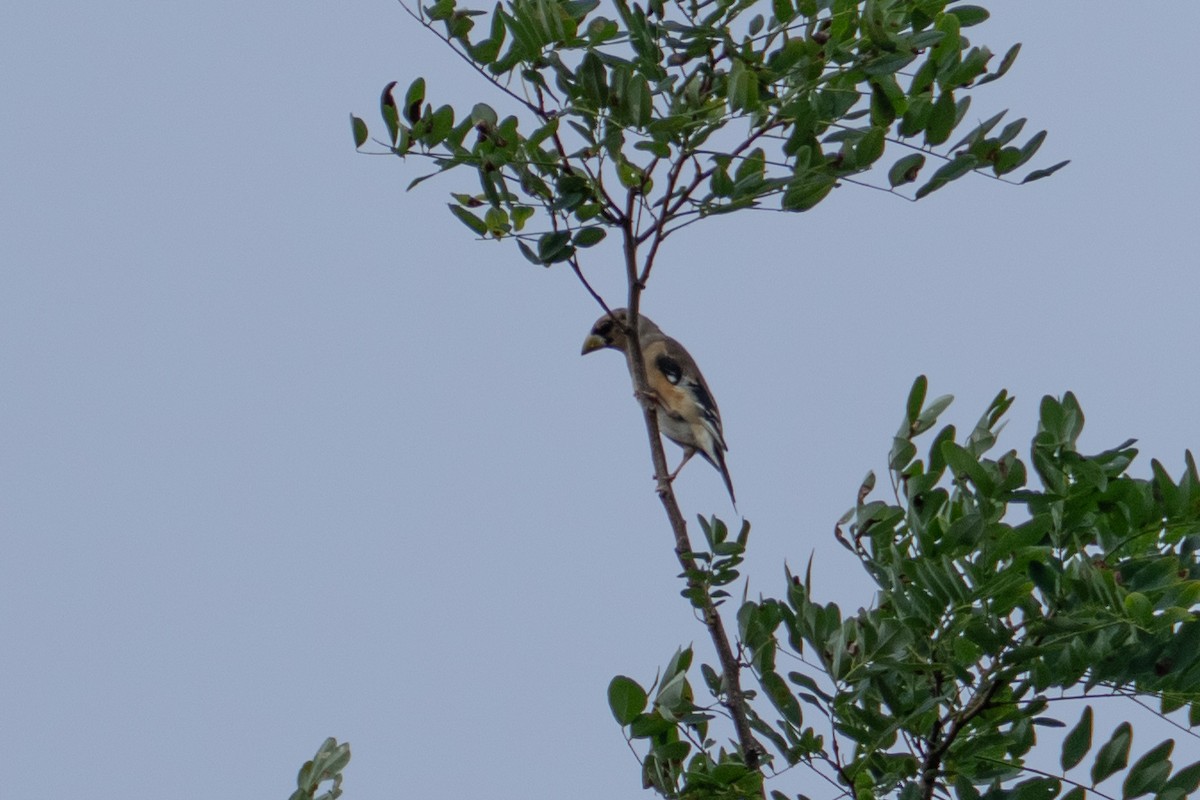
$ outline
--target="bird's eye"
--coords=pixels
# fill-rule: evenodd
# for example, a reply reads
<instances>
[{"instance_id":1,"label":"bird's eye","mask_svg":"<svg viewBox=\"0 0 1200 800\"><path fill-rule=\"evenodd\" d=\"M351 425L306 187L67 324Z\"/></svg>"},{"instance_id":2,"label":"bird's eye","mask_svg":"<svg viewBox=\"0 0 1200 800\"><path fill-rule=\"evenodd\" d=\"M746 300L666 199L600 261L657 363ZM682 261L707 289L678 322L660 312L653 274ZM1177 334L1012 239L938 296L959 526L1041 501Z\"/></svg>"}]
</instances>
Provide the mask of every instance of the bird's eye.
<instances>
[{"instance_id":1,"label":"bird's eye","mask_svg":"<svg viewBox=\"0 0 1200 800\"><path fill-rule=\"evenodd\" d=\"M607 337L613 328L613 323L611 319L607 319L597 326L596 331L599 335Z\"/></svg>"}]
</instances>

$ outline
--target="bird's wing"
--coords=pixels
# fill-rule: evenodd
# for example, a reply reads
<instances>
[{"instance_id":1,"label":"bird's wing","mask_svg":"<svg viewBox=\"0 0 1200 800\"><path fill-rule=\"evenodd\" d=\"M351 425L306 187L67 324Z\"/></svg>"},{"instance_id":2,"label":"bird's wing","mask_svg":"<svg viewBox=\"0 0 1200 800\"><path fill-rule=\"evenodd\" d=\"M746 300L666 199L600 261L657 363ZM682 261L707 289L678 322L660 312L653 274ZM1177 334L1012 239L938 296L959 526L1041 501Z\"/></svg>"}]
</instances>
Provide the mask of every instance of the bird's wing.
<instances>
[{"instance_id":1,"label":"bird's wing","mask_svg":"<svg viewBox=\"0 0 1200 800\"><path fill-rule=\"evenodd\" d=\"M649 387L659 399L661 407L670 418L662 428L668 437L684 447L698 452L721 473L731 499L736 507L736 500L724 453L728 448L724 439L719 409L705 380L694 360L680 343L664 335L643 338L643 356L646 362Z\"/></svg>"},{"instance_id":2,"label":"bird's wing","mask_svg":"<svg viewBox=\"0 0 1200 800\"><path fill-rule=\"evenodd\" d=\"M682 345L668 336L657 337L646 343L643 350L647 365L647 373L651 388L661 397L667 412L694 425L702 425L716 445L715 449L727 449L724 439L719 409L715 400L694 360ZM716 453L706 453L711 459ZM698 441L692 444L699 445L703 444ZM701 446L701 450L709 449Z\"/></svg>"}]
</instances>

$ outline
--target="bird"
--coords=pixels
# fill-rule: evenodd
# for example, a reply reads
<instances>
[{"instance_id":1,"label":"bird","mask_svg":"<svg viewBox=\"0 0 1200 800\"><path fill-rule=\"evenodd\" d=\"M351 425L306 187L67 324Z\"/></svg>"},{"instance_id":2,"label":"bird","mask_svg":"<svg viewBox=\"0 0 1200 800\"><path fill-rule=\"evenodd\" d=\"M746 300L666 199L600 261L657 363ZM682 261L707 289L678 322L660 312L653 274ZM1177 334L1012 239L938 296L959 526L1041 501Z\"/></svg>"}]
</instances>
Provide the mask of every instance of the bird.
<instances>
[{"instance_id":1,"label":"bird","mask_svg":"<svg viewBox=\"0 0 1200 800\"><path fill-rule=\"evenodd\" d=\"M647 375L648 397L657 406L657 418L661 431L684 450L684 456L678 467L666 478L672 481L697 452L721 473L732 503L736 510L736 498L724 454L728 449L724 437L719 409L695 361L682 344L667 335L647 317L638 314L638 334ZM586 355L604 348L627 352L629 327L627 309L620 308L602 316L597 320L583 343L582 354Z\"/></svg>"}]
</instances>

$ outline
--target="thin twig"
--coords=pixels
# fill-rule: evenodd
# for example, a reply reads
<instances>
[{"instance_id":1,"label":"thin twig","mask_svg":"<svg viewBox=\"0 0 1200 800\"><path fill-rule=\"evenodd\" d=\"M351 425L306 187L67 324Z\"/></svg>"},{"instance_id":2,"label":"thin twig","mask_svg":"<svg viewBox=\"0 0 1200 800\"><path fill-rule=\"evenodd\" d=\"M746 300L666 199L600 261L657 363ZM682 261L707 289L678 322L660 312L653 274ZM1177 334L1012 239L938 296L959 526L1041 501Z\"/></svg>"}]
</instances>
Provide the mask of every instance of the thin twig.
<instances>
[{"instance_id":1,"label":"thin twig","mask_svg":"<svg viewBox=\"0 0 1200 800\"><path fill-rule=\"evenodd\" d=\"M493 86L503 92L522 105L545 120L549 119L536 106L501 83L481 68L472 58L457 47L453 39L448 36L444 36L434 29L432 21L427 20L424 16L413 11L405 0L400 0L400 5L411 17L437 37L447 44L451 50Z\"/></svg>"},{"instance_id":2,"label":"thin twig","mask_svg":"<svg viewBox=\"0 0 1200 800\"><path fill-rule=\"evenodd\" d=\"M1200 734L1190 728L1179 723L1158 711L1154 709L1143 701L1138 698L1135 693L1118 690L1115 694L1122 696L1130 700L1174 727L1194 738L1200 739Z\"/></svg>"},{"instance_id":3,"label":"thin twig","mask_svg":"<svg viewBox=\"0 0 1200 800\"><path fill-rule=\"evenodd\" d=\"M1063 775L1059 775L1024 765L1017 765L998 759L983 755L975 755L976 759L1010 767L1041 776L1054 779L1091 792L1106 800L1115 800L1117 799L1096 789L1094 785L1088 785L1073 780Z\"/></svg>"},{"instance_id":4,"label":"thin twig","mask_svg":"<svg viewBox=\"0 0 1200 800\"><path fill-rule=\"evenodd\" d=\"M990 707L990 701L1003 682L997 678L989 677L961 712L950 717L950 729L942 739L938 728L947 720L939 720L934 732L929 738L930 747L922 762L920 776L923 797L927 800L931 800L937 787L937 779L943 759L953 743L969 723L979 714Z\"/></svg>"},{"instance_id":5,"label":"thin twig","mask_svg":"<svg viewBox=\"0 0 1200 800\"><path fill-rule=\"evenodd\" d=\"M612 310L603 298L591 285L583 274L576 256L571 256L568 261L573 271L585 289L607 314L612 315Z\"/></svg>"}]
</instances>

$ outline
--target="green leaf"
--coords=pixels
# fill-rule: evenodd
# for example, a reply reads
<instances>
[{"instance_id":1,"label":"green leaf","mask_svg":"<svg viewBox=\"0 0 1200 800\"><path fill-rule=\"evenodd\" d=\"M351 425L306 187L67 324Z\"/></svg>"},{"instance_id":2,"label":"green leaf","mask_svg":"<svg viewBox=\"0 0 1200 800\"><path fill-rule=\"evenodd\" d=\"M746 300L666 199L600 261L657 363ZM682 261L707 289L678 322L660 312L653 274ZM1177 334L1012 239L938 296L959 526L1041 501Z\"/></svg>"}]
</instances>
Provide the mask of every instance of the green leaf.
<instances>
[{"instance_id":1,"label":"green leaf","mask_svg":"<svg viewBox=\"0 0 1200 800\"><path fill-rule=\"evenodd\" d=\"M562 7L569 17L578 22L583 20L590 13L600 6L600 0L568 0L562 3Z\"/></svg>"},{"instance_id":2,"label":"green leaf","mask_svg":"<svg viewBox=\"0 0 1200 800\"><path fill-rule=\"evenodd\" d=\"M923 409L915 421L911 429L914 436L921 434L933 427L939 417L954 401L954 395L946 394L936 398Z\"/></svg>"},{"instance_id":3,"label":"green leaf","mask_svg":"<svg viewBox=\"0 0 1200 800\"><path fill-rule=\"evenodd\" d=\"M489 230L488 226L484 220L471 212L460 206L452 204L447 204L451 211L460 221L478 235L485 236Z\"/></svg>"},{"instance_id":4,"label":"green leaf","mask_svg":"<svg viewBox=\"0 0 1200 800\"><path fill-rule=\"evenodd\" d=\"M959 65L945 78L948 86L960 86L969 85L975 81L978 77L986 72L986 65L993 55L987 47L977 47L971 49Z\"/></svg>"},{"instance_id":5,"label":"green leaf","mask_svg":"<svg viewBox=\"0 0 1200 800\"><path fill-rule=\"evenodd\" d=\"M419 121L421 109L425 96L425 81L423 77L417 77L406 91L403 113L410 124L414 124ZM395 84L390 84L386 91L390 92L390 87Z\"/></svg>"},{"instance_id":6,"label":"green leaf","mask_svg":"<svg viewBox=\"0 0 1200 800\"><path fill-rule=\"evenodd\" d=\"M1047 136L1047 131L1043 130L1036 134L1023 146L1019 149L1020 157L1013 166L1018 167L1029 161L1037 152Z\"/></svg>"},{"instance_id":7,"label":"green leaf","mask_svg":"<svg viewBox=\"0 0 1200 800\"><path fill-rule=\"evenodd\" d=\"M974 787L966 776L960 774L955 777L954 784L955 794L959 800L980 800L980 792Z\"/></svg>"},{"instance_id":8,"label":"green leaf","mask_svg":"<svg viewBox=\"0 0 1200 800\"><path fill-rule=\"evenodd\" d=\"M757 189L764 179L766 154L762 148L755 148L742 159L735 171L734 178L738 189L748 188Z\"/></svg>"},{"instance_id":9,"label":"green leaf","mask_svg":"<svg viewBox=\"0 0 1200 800\"><path fill-rule=\"evenodd\" d=\"M994 489L994 483L977 459L966 449L951 440L942 444L941 451L947 465L959 476L965 475L985 494L990 494Z\"/></svg>"},{"instance_id":10,"label":"green leaf","mask_svg":"<svg viewBox=\"0 0 1200 800\"><path fill-rule=\"evenodd\" d=\"M982 140L1007 113L1006 109L994 115L981 123L969 133L949 148L951 150L957 150L961 147L975 143Z\"/></svg>"},{"instance_id":11,"label":"green leaf","mask_svg":"<svg viewBox=\"0 0 1200 800\"><path fill-rule=\"evenodd\" d=\"M1135 591L1127 593L1123 602L1126 612L1133 621L1139 625L1148 626L1153 622L1153 604L1144 594Z\"/></svg>"},{"instance_id":12,"label":"green leaf","mask_svg":"<svg viewBox=\"0 0 1200 800\"><path fill-rule=\"evenodd\" d=\"M1033 725L1037 726L1055 728L1061 728L1066 727L1065 723L1055 718L1047 717L1034 717L1031 721Z\"/></svg>"},{"instance_id":13,"label":"green leaf","mask_svg":"<svg viewBox=\"0 0 1200 800\"><path fill-rule=\"evenodd\" d=\"M890 169L888 176L889 182L892 188L915 181L926 160L925 156L920 153L913 153L897 160Z\"/></svg>"},{"instance_id":14,"label":"green leaf","mask_svg":"<svg viewBox=\"0 0 1200 800\"><path fill-rule=\"evenodd\" d=\"M593 45L602 43L617 36L620 31L618 24L613 21L603 17L596 17L589 22L587 28L587 34L590 41Z\"/></svg>"},{"instance_id":15,"label":"green leaf","mask_svg":"<svg viewBox=\"0 0 1200 800\"><path fill-rule=\"evenodd\" d=\"M538 255L543 263L549 264L567 260L574 254L574 249L571 245L571 233L563 231L545 233L540 237L538 245Z\"/></svg>"},{"instance_id":16,"label":"green leaf","mask_svg":"<svg viewBox=\"0 0 1200 800\"><path fill-rule=\"evenodd\" d=\"M641 75L635 75L629 81L625 88L624 100L627 104L626 108L631 124L638 128L644 128L652 119L652 98L651 89L646 78Z\"/></svg>"},{"instance_id":17,"label":"green leaf","mask_svg":"<svg viewBox=\"0 0 1200 800\"><path fill-rule=\"evenodd\" d=\"M689 669L693 659L694 653L690 646L686 648L678 648L664 668L663 675L664 680L669 680L684 673Z\"/></svg>"},{"instance_id":18,"label":"green leaf","mask_svg":"<svg viewBox=\"0 0 1200 800\"><path fill-rule=\"evenodd\" d=\"M900 472L910 463L917 453L916 445L907 439L899 437L894 437L893 446L889 454L888 467L894 472Z\"/></svg>"},{"instance_id":19,"label":"green leaf","mask_svg":"<svg viewBox=\"0 0 1200 800\"><path fill-rule=\"evenodd\" d=\"M599 226L593 226L580 229L575 235L573 239L573 244L579 247L585 248L593 246L603 240L606 236L606 228Z\"/></svg>"},{"instance_id":20,"label":"green leaf","mask_svg":"<svg viewBox=\"0 0 1200 800\"><path fill-rule=\"evenodd\" d=\"M784 681L777 673L767 672L761 676L760 681L769 698L787 722L798 728L802 725L802 713L798 702Z\"/></svg>"},{"instance_id":21,"label":"green leaf","mask_svg":"<svg viewBox=\"0 0 1200 800\"><path fill-rule=\"evenodd\" d=\"M885 144L885 130L881 127L872 127L859 141L855 146L855 157L859 168L864 168L877 160L883 155Z\"/></svg>"},{"instance_id":22,"label":"green leaf","mask_svg":"<svg viewBox=\"0 0 1200 800\"><path fill-rule=\"evenodd\" d=\"M616 167L618 178L624 188L639 190L643 189L646 177L645 172L630 162L623 160L617 162Z\"/></svg>"},{"instance_id":23,"label":"green leaf","mask_svg":"<svg viewBox=\"0 0 1200 800\"><path fill-rule=\"evenodd\" d=\"M478 64L486 66L495 62L499 55L499 51L502 44L501 40L488 38L468 47L468 53L472 60Z\"/></svg>"},{"instance_id":24,"label":"green leaf","mask_svg":"<svg viewBox=\"0 0 1200 800\"><path fill-rule=\"evenodd\" d=\"M493 10L490 26L490 38L501 44L505 37L507 28L506 28L503 17L503 4L498 1Z\"/></svg>"},{"instance_id":25,"label":"green leaf","mask_svg":"<svg viewBox=\"0 0 1200 800\"><path fill-rule=\"evenodd\" d=\"M1128 722L1122 722L1114 731L1110 739L1100 749L1093 764L1091 774L1093 784L1097 784L1126 767L1130 748L1132 743L1132 725Z\"/></svg>"},{"instance_id":26,"label":"green leaf","mask_svg":"<svg viewBox=\"0 0 1200 800\"><path fill-rule=\"evenodd\" d=\"M661 711L668 712L670 716L676 716L682 713L686 713L691 708L690 699L690 687L683 672L669 679L664 678L665 682L657 691L655 699L655 707Z\"/></svg>"},{"instance_id":27,"label":"green leaf","mask_svg":"<svg viewBox=\"0 0 1200 800\"><path fill-rule=\"evenodd\" d=\"M980 164L975 156L968 154L961 154L937 170L926 183L917 190L915 197L919 199L924 197L952 181L966 174L976 168Z\"/></svg>"},{"instance_id":28,"label":"green leaf","mask_svg":"<svg viewBox=\"0 0 1200 800\"><path fill-rule=\"evenodd\" d=\"M1006 145L1014 139L1021 131L1027 122L1027 118L1020 118L1009 123L1001 130L998 138L1000 145Z\"/></svg>"},{"instance_id":29,"label":"green leaf","mask_svg":"<svg viewBox=\"0 0 1200 800\"><path fill-rule=\"evenodd\" d=\"M620 725L625 726L632 724L635 718L645 710L647 703L647 693L637 682L630 678L618 675L611 680L608 689L608 701L614 717Z\"/></svg>"},{"instance_id":30,"label":"green leaf","mask_svg":"<svg viewBox=\"0 0 1200 800\"><path fill-rule=\"evenodd\" d=\"M1062 746L1061 765L1064 772L1069 771L1079 764L1090 749L1092 744L1093 724L1093 710L1089 704L1084 710L1079 721L1065 737Z\"/></svg>"},{"instance_id":31,"label":"green leaf","mask_svg":"<svg viewBox=\"0 0 1200 800\"><path fill-rule=\"evenodd\" d=\"M304 763L299 771L297 779L297 789L291 796L292 800L317 797L321 800L330 800L341 794L342 771L350 760L349 743L339 744L333 737L326 739L312 759ZM332 786L317 796L322 784L327 781L332 781Z\"/></svg>"},{"instance_id":32,"label":"green leaf","mask_svg":"<svg viewBox=\"0 0 1200 800\"><path fill-rule=\"evenodd\" d=\"M735 188L735 184L733 180L730 176L727 169L723 167L716 167L713 171L712 177L710 181L710 189L713 194L719 197L729 197L733 195Z\"/></svg>"},{"instance_id":33,"label":"green leaf","mask_svg":"<svg viewBox=\"0 0 1200 800\"><path fill-rule=\"evenodd\" d=\"M427 180L441 174L441 171L419 176L409 183L405 190L410 191L417 186Z\"/></svg>"},{"instance_id":34,"label":"green leaf","mask_svg":"<svg viewBox=\"0 0 1200 800\"><path fill-rule=\"evenodd\" d=\"M391 144L395 146L398 140L399 126L398 112L392 91L397 82L393 81L386 85L381 94L381 114L385 122Z\"/></svg>"},{"instance_id":35,"label":"green leaf","mask_svg":"<svg viewBox=\"0 0 1200 800\"><path fill-rule=\"evenodd\" d=\"M894 52L885 54L869 62L862 67L864 74L873 77L880 77L893 74L907 66L917 58L913 52Z\"/></svg>"},{"instance_id":36,"label":"green leaf","mask_svg":"<svg viewBox=\"0 0 1200 800\"><path fill-rule=\"evenodd\" d=\"M468 34L473 28L475 23L470 16L485 13L480 11L456 11L446 23L448 35L452 38L460 39L465 44L469 39Z\"/></svg>"},{"instance_id":37,"label":"green leaf","mask_svg":"<svg viewBox=\"0 0 1200 800\"><path fill-rule=\"evenodd\" d=\"M519 249L525 258L533 264L540 266L547 266L524 241L518 240L517 244Z\"/></svg>"},{"instance_id":38,"label":"green leaf","mask_svg":"<svg viewBox=\"0 0 1200 800\"><path fill-rule=\"evenodd\" d=\"M576 80L583 93L584 97L591 103L591 107L596 110L605 108L608 103L608 89L607 78L604 66L599 57L589 50L584 56L576 73Z\"/></svg>"},{"instance_id":39,"label":"green leaf","mask_svg":"<svg viewBox=\"0 0 1200 800\"><path fill-rule=\"evenodd\" d=\"M932 96L927 94L918 94L911 97L897 130L901 137L909 137L914 136L927 128L932 112Z\"/></svg>"},{"instance_id":40,"label":"green leaf","mask_svg":"<svg viewBox=\"0 0 1200 800\"><path fill-rule=\"evenodd\" d=\"M916 420L919 415L927 393L928 383L927 375L921 374L915 379L910 391L906 405L906 428L910 429L912 425Z\"/></svg>"},{"instance_id":41,"label":"green leaf","mask_svg":"<svg viewBox=\"0 0 1200 800\"><path fill-rule=\"evenodd\" d=\"M807 176L791 183L781 199L781 207L788 211L806 211L814 207L826 197L835 185L836 181L832 176L817 174Z\"/></svg>"},{"instance_id":42,"label":"green leaf","mask_svg":"<svg viewBox=\"0 0 1200 800\"><path fill-rule=\"evenodd\" d=\"M1200 760L1177 771L1166 784L1163 790L1180 790L1186 795L1194 793L1200 786Z\"/></svg>"},{"instance_id":43,"label":"green leaf","mask_svg":"<svg viewBox=\"0 0 1200 800\"><path fill-rule=\"evenodd\" d=\"M1028 565L1028 572L1035 586L1042 592L1043 596L1051 600L1058 594L1058 575L1055 570L1038 560L1031 560Z\"/></svg>"},{"instance_id":44,"label":"green leaf","mask_svg":"<svg viewBox=\"0 0 1200 800\"><path fill-rule=\"evenodd\" d=\"M933 105L930 114L925 134L926 143L930 145L939 145L946 142L954 128L957 118L957 107L953 91L948 89L943 91Z\"/></svg>"},{"instance_id":45,"label":"green leaf","mask_svg":"<svg viewBox=\"0 0 1200 800\"><path fill-rule=\"evenodd\" d=\"M936 23L936 29L940 31L945 35L930 49L928 61L939 74L952 66L961 58L962 40L960 32L961 25L958 16L947 13L940 15Z\"/></svg>"},{"instance_id":46,"label":"green leaf","mask_svg":"<svg viewBox=\"0 0 1200 800\"><path fill-rule=\"evenodd\" d=\"M879 76L871 82L872 92L871 96L870 115L872 124L886 128L890 128L897 116L904 113L908 107L908 99L893 75Z\"/></svg>"},{"instance_id":47,"label":"green leaf","mask_svg":"<svg viewBox=\"0 0 1200 800\"><path fill-rule=\"evenodd\" d=\"M1028 174L1021 182L1022 184L1027 183L1047 177L1053 174L1069 164L1071 160L1065 160L1050 167L1036 170Z\"/></svg>"},{"instance_id":48,"label":"green leaf","mask_svg":"<svg viewBox=\"0 0 1200 800\"><path fill-rule=\"evenodd\" d=\"M1061 790L1061 782L1055 778L1036 777L1020 782L1012 788L1008 796L1013 800L1051 800L1057 796Z\"/></svg>"},{"instance_id":49,"label":"green leaf","mask_svg":"<svg viewBox=\"0 0 1200 800\"><path fill-rule=\"evenodd\" d=\"M368 129L364 121L360 118L350 114L352 130L356 148L360 148L367 141L369 136Z\"/></svg>"},{"instance_id":50,"label":"green leaf","mask_svg":"<svg viewBox=\"0 0 1200 800\"><path fill-rule=\"evenodd\" d=\"M512 230L510 226L508 213L503 208L495 207L491 207L486 212L484 218L486 225L487 223L489 233L495 238L500 238Z\"/></svg>"},{"instance_id":51,"label":"green leaf","mask_svg":"<svg viewBox=\"0 0 1200 800\"><path fill-rule=\"evenodd\" d=\"M998 79L1004 75L1011 67L1015 61L1021 49L1021 43L1016 43L1008 50L998 66L996 71L985 76L976 82L976 86L981 86L987 83Z\"/></svg>"},{"instance_id":52,"label":"green leaf","mask_svg":"<svg viewBox=\"0 0 1200 800\"><path fill-rule=\"evenodd\" d=\"M758 80L756 74L741 59L734 59L729 72L727 93L730 111L755 111L760 105Z\"/></svg>"},{"instance_id":53,"label":"green leaf","mask_svg":"<svg viewBox=\"0 0 1200 800\"><path fill-rule=\"evenodd\" d=\"M423 139L432 146L440 144L449 136L454 127L454 111L450 105L443 105L434 112L428 121L429 127Z\"/></svg>"},{"instance_id":54,"label":"green leaf","mask_svg":"<svg viewBox=\"0 0 1200 800\"><path fill-rule=\"evenodd\" d=\"M788 678L791 682L808 689L827 703L832 702L833 698L831 695L821 689L813 678L802 673L793 671L788 673Z\"/></svg>"},{"instance_id":55,"label":"green leaf","mask_svg":"<svg viewBox=\"0 0 1200 800\"><path fill-rule=\"evenodd\" d=\"M494 128L498 123L498 117L496 111L490 106L484 103L478 103L473 108L471 114L472 124L478 126L482 125L489 128Z\"/></svg>"},{"instance_id":56,"label":"green leaf","mask_svg":"<svg viewBox=\"0 0 1200 800\"><path fill-rule=\"evenodd\" d=\"M955 15L959 21L960 27L967 27L979 24L987 20L991 14L983 7L971 5L964 5L947 9L946 13Z\"/></svg>"},{"instance_id":57,"label":"green leaf","mask_svg":"<svg viewBox=\"0 0 1200 800\"><path fill-rule=\"evenodd\" d=\"M635 738L647 738L660 735L674 728L673 723L666 719L660 714L658 712L638 714L630 725L630 733Z\"/></svg>"},{"instance_id":58,"label":"green leaf","mask_svg":"<svg viewBox=\"0 0 1200 800\"><path fill-rule=\"evenodd\" d=\"M1170 775L1172 765L1169 758L1173 750L1174 740L1168 739L1145 753L1131 766L1122 787L1122 800L1128 800L1161 790Z\"/></svg>"},{"instance_id":59,"label":"green leaf","mask_svg":"<svg viewBox=\"0 0 1200 800\"><path fill-rule=\"evenodd\" d=\"M671 150L669 145L664 142L649 140L635 142L634 149L642 150L650 153L657 157L665 159L670 157Z\"/></svg>"}]
</instances>

